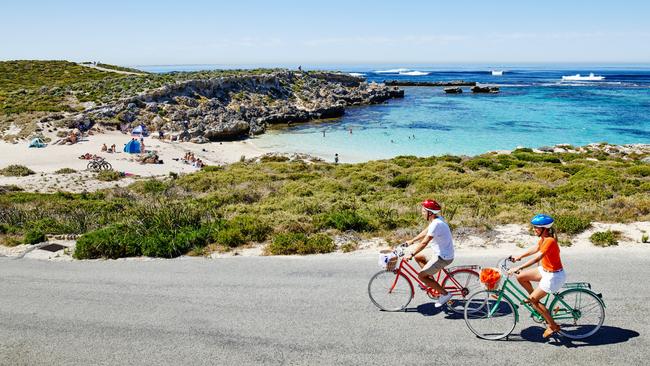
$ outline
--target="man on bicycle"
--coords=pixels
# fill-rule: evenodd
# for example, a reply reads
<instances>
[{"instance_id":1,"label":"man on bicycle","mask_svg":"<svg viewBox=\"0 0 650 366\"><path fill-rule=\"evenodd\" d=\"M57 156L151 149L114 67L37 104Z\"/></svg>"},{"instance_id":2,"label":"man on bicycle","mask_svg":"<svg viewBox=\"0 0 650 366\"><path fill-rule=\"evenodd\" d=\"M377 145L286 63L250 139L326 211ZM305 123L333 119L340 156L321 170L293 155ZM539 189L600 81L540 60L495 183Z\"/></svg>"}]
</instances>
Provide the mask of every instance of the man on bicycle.
<instances>
[{"instance_id":1,"label":"man on bicycle","mask_svg":"<svg viewBox=\"0 0 650 366\"><path fill-rule=\"evenodd\" d=\"M421 203L422 208L421 211L423 218L430 224L412 240L405 242L410 246L414 247L404 259L408 261L414 258L421 268L418 277L424 284L434 289L441 294L435 303L435 307L440 307L452 298L452 294L447 292L440 284L431 277L444 268L450 265L454 258L454 250L451 232L449 227L440 214L441 208L439 204L434 200L427 199ZM412 245L419 240L419 244Z\"/></svg>"}]
</instances>

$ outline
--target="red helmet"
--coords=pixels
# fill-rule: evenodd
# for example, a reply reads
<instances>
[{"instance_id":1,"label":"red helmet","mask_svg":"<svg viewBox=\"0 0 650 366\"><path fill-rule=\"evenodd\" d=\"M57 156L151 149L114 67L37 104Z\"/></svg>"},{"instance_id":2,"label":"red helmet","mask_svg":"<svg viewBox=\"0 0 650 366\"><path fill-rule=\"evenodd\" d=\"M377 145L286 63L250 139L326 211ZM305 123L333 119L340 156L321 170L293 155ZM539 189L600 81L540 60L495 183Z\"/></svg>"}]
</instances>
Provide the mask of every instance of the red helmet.
<instances>
[{"instance_id":1,"label":"red helmet","mask_svg":"<svg viewBox=\"0 0 650 366\"><path fill-rule=\"evenodd\" d=\"M439 213L441 211L441 207L435 200L427 199L421 203L422 207L426 208L424 209L435 214Z\"/></svg>"}]
</instances>

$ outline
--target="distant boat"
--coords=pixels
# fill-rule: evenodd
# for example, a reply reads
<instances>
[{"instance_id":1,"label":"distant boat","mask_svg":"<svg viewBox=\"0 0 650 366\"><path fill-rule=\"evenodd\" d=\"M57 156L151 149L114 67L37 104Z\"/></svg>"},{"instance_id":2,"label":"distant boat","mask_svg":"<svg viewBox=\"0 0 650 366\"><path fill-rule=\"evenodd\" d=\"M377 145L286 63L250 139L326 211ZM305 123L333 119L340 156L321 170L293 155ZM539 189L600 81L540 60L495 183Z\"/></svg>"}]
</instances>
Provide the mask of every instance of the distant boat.
<instances>
[{"instance_id":1,"label":"distant boat","mask_svg":"<svg viewBox=\"0 0 650 366\"><path fill-rule=\"evenodd\" d=\"M498 71L492 70L491 73L492 76L502 76L504 72L505 71Z\"/></svg>"},{"instance_id":2,"label":"distant boat","mask_svg":"<svg viewBox=\"0 0 650 366\"><path fill-rule=\"evenodd\" d=\"M603 76L594 75L594 73L591 73L587 76L582 76L579 74L567 76L562 76L562 81L601 81L605 79L605 77Z\"/></svg>"}]
</instances>

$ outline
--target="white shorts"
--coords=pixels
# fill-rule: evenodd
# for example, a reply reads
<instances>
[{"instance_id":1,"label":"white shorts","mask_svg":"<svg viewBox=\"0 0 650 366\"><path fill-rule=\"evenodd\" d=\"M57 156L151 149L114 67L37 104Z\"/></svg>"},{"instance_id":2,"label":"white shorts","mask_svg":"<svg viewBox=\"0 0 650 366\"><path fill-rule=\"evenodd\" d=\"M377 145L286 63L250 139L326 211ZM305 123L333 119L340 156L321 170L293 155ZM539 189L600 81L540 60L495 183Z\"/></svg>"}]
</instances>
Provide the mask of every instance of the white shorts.
<instances>
[{"instance_id":1,"label":"white shorts","mask_svg":"<svg viewBox=\"0 0 650 366\"><path fill-rule=\"evenodd\" d=\"M550 294L558 292L562 287L566 281L566 275L564 269L557 272L548 272L544 270L541 266L538 266L538 270L541 276L541 279L539 283L539 288L546 292Z\"/></svg>"}]
</instances>

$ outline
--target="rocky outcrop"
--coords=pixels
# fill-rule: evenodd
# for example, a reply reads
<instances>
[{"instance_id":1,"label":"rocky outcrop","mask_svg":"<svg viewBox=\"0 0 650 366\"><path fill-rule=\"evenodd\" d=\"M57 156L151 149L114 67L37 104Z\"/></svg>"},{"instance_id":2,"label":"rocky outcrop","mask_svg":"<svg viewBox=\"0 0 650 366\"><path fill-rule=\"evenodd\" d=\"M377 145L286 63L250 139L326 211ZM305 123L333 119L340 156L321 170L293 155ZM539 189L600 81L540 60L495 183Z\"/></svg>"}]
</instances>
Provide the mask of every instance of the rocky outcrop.
<instances>
[{"instance_id":1,"label":"rocky outcrop","mask_svg":"<svg viewBox=\"0 0 650 366\"><path fill-rule=\"evenodd\" d=\"M389 99L404 97L404 92L398 88L374 83L366 83L363 79L345 74L331 73L312 73L280 71L264 74L190 80L167 85L115 103L88 110L72 118L71 122L112 124L145 125L154 130L161 129L183 140L192 141L213 141L237 139L261 133L271 124L305 122L309 120L341 117L345 112L345 107L381 103Z\"/></svg>"},{"instance_id":2,"label":"rocky outcrop","mask_svg":"<svg viewBox=\"0 0 650 366\"><path fill-rule=\"evenodd\" d=\"M463 92L462 88L458 87L447 87L443 89L445 93L450 94L460 94Z\"/></svg>"},{"instance_id":3,"label":"rocky outcrop","mask_svg":"<svg viewBox=\"0 0 650 366\"><path fill-rule=\"evenodd\" d=\"M384 82L386 86L421 86L440 87L438 86L447 87L474 86L478 83L467 81L462 80L446 81L435 81L431 82L423 81L416 81L394 80L389 80Z\"/></svg>"},{"instance_id":4,"label":"rocky outcrop","mask_svg":"<svg viewBox=\"0 0 650 366\"><path fill-rule=\"evenodd\" d=\"M498 87L482 86L475 86L471 88L471 91L474 93L497 93L499 92L499 88Z\"/></svg>"}]
</instances>

